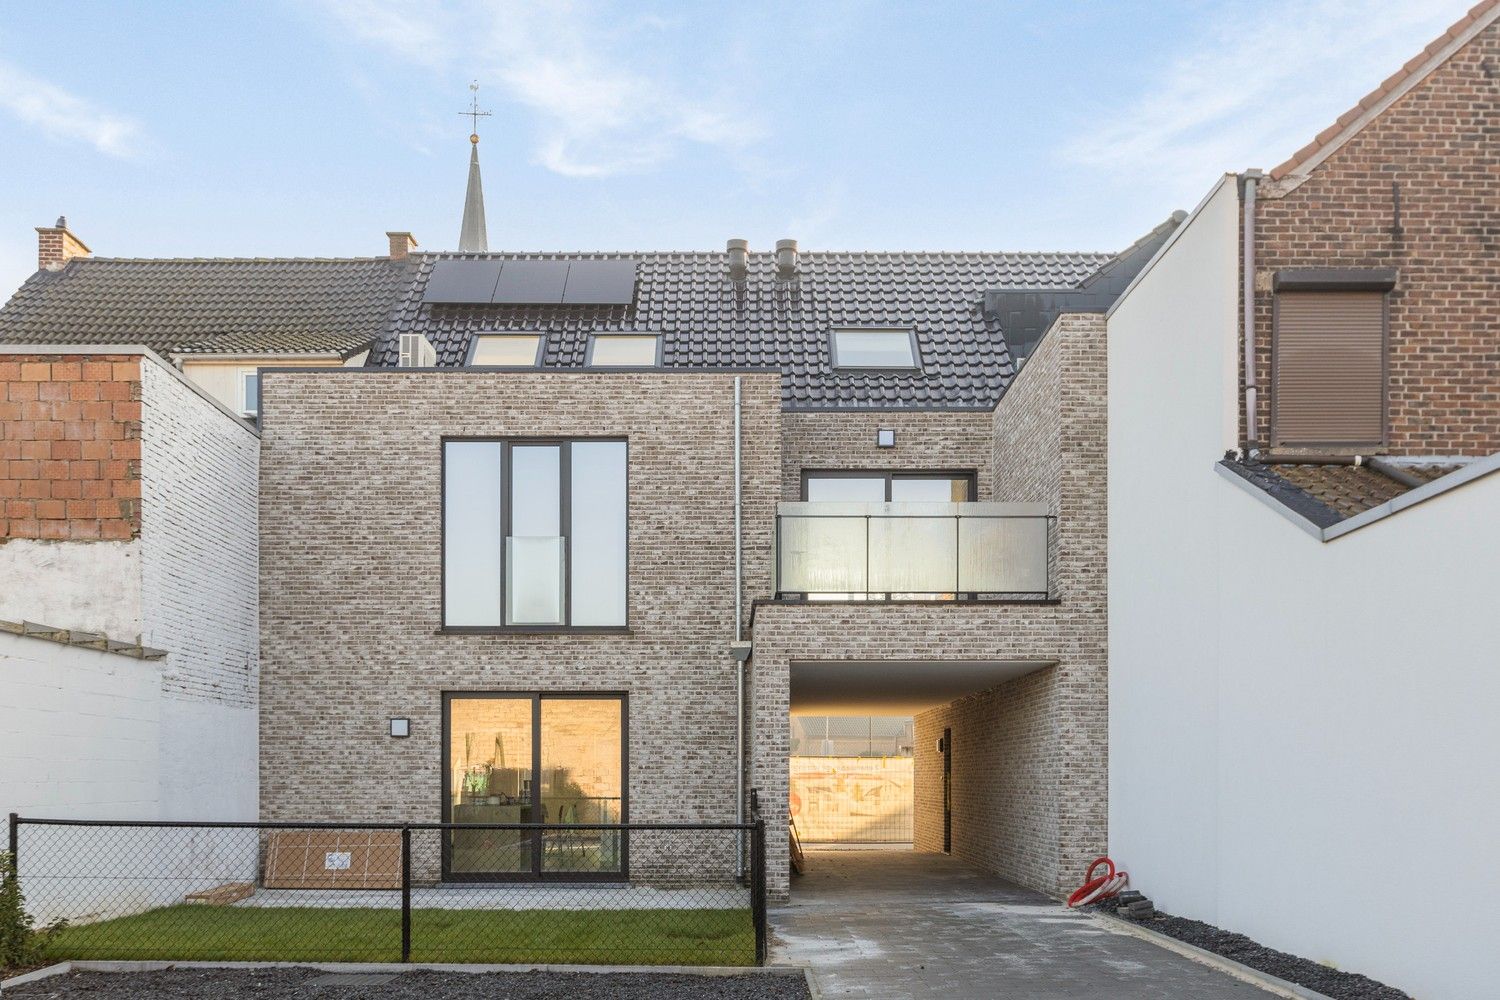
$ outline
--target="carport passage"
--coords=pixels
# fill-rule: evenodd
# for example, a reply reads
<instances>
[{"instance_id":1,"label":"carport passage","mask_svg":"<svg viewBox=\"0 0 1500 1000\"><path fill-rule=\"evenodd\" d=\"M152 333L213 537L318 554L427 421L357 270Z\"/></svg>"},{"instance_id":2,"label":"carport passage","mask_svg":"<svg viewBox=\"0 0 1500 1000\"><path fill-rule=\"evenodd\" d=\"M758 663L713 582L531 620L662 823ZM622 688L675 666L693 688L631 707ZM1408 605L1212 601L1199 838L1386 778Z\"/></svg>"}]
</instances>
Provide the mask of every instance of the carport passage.
<instances>
[{"instance_id":1,"label":"carport passage","mask_svg":"<svg viewBox=\"0 0 1500 1000\"><path fill-rule=\"evenodd\" d=\"M809 851L808 873L793 882L791 903L772 911L772 962L810 966L821 996L876 998L921 997L1057 1000L1104 997L1132 1000L1263 1000L1272 994L1137 938L1111 932L1087 916L942 855L908 851Z\"/></svg>"}]
</instances>

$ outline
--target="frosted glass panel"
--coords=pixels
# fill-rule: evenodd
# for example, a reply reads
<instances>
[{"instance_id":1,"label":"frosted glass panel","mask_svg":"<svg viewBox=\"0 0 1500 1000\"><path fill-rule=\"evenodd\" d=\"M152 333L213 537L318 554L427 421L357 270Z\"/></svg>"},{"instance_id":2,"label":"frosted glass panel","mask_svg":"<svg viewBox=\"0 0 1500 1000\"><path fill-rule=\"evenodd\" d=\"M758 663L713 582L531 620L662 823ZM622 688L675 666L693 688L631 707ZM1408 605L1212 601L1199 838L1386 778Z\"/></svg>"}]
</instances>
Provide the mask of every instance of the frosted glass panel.
<instances>
[{"instance_id":1,"label":"frosted glass panel","mask_svg":"<svg viewBox=\"0 0 1500 1000\"><path fill-rule=\"evenodd\" d=\"M956 518L889 517L872 519L870 523L870 590L877 592L927 593L945 593L957 590Z\"/></svg>"},{"instance_id":2,"label":"frosted glass panel","mask_svg":"<svg viewBox=\"0 0 1500 1000\"><path fill-rule=\"evenodd\" d=\"M553 536L513 536L506 539L506 565L507 625L554 625L563 623L564 538Z\"/></svg>"},{"instance_id":3,"label":"frosted glass panel","mask_svg":"<svg viewBox=\"0 0 1500 1000\"><path fill-rule=\"evenodd\" d=\"M809 476L806 486L807 501L814 502L847 501L881 502L885 501L885 479L881 477L869 477Z\"/></svg>"},{"instance_id":4,"label":"frosted glass panel","mask_svg":"<svg viewBox=\"0 0 1500 1000\"><path fill-rule=\"evenodd\" d=\"M1047 591L1047 519L1036 518L964 518L960 520L961 558L959 590L974 593L1043 593Z\"/></svg>"},{"instance_id":5,"label":"frosted glass panel","mask_svg":"<svg viewBox=\"0 0 1500 1000\"><path fill-rule=\"evenodd\" d=\"M866 592L866 523L863 517L783 517L780 526L780 543L779 590L793 593Z\"/></svg>"},{"instance_id":6,"label":"frosted glass panel","mask_svg":"<svg viewBox=\"0 0 1500 1000\"><path fill-rule=\"evenodd\" d=\"M501 444L497 442L447 442L444 447L444 478L445 624L456 626L496 626L501 622L501 541L502 535Z\"/></svg>"},{"instance_id":7,"label":"frosted glass panel","mask_svg":"<svg viewBox=\"0 0 1500 1000\"><path fill-rule=\"evenodd\" d=\"M560 448L555 445L542 446L519 445L511 447L511 535L516 536L555 536L560 534Z\"/></svg>"},{"instance_id":8,"label":"frosted glass panel","mask_svg":"<svg viewBox=\"0 0 1500 1000\"><path fill-rule=\"evenodd\" d=\"M587 626L624 626L626 622L627 501L626 492L627 451L625 442L576 442L571 445L571 624Z\"/></svg>"}]
</instances>

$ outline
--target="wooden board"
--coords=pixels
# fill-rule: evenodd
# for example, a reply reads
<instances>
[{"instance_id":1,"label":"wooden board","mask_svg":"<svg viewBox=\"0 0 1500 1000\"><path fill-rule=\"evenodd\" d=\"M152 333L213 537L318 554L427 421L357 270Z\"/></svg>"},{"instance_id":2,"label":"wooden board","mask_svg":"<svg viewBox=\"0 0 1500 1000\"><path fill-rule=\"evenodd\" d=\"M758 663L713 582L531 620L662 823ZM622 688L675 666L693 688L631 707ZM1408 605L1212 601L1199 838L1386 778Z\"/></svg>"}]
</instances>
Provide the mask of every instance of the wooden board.
<instances>
[{"instance_id":1,"label":"wooden board","mask_svg":"<svg viewBox=\"0 0 1500 1000\"><path fill-rule=\"evenodd\" d=\"M395 830L274 830L268 835L262 881L266 888L313 889L399 889L401 885L401 834Z\"/></svg>"}]
</instances>

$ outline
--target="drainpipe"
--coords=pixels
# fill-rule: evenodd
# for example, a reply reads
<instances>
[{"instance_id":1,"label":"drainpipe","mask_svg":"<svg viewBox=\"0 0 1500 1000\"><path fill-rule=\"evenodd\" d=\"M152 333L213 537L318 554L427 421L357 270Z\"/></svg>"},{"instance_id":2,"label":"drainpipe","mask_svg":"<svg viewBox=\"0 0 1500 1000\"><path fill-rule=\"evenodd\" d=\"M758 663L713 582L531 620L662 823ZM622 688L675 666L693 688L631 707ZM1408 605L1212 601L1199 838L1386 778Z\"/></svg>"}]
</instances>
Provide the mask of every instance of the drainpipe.
<instances>
[{"instance_id":1,"label":"drainpipe","mask_svg":"<svg viewBox=\"0 0 1500 1000\"><path fill-rule=\"evenodd\" d=\"M1255 356L1255 215L1257 184L1262 175L1261 171L1253 169L1244 172L1243 207L1243 247L1242 254L1243 276L1243 325L1245 388L1244 397L1246 439L1245 444L1245 456L1250 459L1258 437L1257 418L1257 384Z\"/></svg>"},{"instance_id":2,"label":"drainpipe","mask_svg":"<svg viewBox=\"0 0 1500 1000\"><path fill-rule=\"evenodd\" d=\"M736 673L737 694L735 755L736 773L736 823L743 824L745 820L744 801L745 767L745 725L746 662L749 655L749 645L742 642L743 625L741 600L743 585L742 542L742 486L741 471L742 379L736 375L733 384L733 469L734 491L733 526L734 536L734 633L731 648L736 660ZM737 846L737 874L743 876L744 860L743 831L736 832Z\"/></svg>"}]
</instances>

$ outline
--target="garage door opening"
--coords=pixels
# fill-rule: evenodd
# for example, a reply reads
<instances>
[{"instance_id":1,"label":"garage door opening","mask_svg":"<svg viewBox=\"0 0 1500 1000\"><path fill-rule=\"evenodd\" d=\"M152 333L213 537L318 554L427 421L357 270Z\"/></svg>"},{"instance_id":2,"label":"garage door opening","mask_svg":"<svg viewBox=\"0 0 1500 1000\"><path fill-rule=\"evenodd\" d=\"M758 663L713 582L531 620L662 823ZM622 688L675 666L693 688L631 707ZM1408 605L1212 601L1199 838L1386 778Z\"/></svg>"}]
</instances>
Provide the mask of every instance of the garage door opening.
<instances>
[{"instance_id":1,"label":"garage door opening","mask_svg":"<svg viewBox=\"0 0 1500 1000\"><path fill-rule=\"evenodd\" d=\"M857 849L887 849L909 847L913 840L914 816L913 719L909 716L819 716L793 716L790 764L790 806L792 821L803 844L810 848Z\"/></svg>"}]
</instances>

